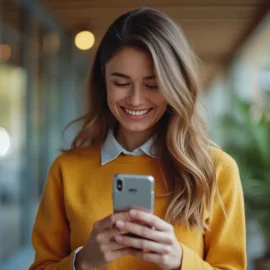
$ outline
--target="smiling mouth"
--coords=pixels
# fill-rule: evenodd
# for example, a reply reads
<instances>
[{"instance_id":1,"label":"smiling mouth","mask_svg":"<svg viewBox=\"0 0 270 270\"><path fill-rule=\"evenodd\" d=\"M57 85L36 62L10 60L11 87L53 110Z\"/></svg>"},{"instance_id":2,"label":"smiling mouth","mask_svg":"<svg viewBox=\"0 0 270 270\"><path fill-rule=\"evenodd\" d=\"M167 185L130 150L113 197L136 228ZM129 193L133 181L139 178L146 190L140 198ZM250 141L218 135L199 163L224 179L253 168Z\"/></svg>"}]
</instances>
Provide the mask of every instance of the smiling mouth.
<instances>
[{"instance_id":1,"label":"smiling mouth","mask_svg":"<svg viewBox=\"0 0 270 270\"><path fill-rule=\"evenodd\" d=\"M143 116L150 112L152 109L153 108L142 110L131 110L127 108L123 107L122 106L123 111L127 114L133 116Z\"/></svg>"}]
</instances>

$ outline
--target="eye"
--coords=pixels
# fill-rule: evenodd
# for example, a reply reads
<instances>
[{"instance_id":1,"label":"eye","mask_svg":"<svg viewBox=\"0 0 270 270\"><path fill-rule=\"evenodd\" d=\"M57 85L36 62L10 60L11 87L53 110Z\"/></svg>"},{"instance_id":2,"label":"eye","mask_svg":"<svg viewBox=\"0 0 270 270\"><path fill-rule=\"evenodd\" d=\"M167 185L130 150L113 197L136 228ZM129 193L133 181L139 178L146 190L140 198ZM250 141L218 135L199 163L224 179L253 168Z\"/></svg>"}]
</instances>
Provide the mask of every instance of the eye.
<instances>
[{"instance_id":1,"label":"eye","mask_svg":"<svg viewBox=\"0 0 270 270\"><path fill-rule=\"evenodd\" d=\"M156 85L146 85L145 84L146 88L153 90L158 89L158 86Z\"/></svg>"},{"instance_id":2,"label":"eye","mask_svg":"<svg viewBox=\"0 0 270 270\"><path fill-rule=\"evenodd\" d=\"M130 83L122 83L114 82L115 86L122 87L124 87L130 85Z\"/></svg>"}]
</instances>

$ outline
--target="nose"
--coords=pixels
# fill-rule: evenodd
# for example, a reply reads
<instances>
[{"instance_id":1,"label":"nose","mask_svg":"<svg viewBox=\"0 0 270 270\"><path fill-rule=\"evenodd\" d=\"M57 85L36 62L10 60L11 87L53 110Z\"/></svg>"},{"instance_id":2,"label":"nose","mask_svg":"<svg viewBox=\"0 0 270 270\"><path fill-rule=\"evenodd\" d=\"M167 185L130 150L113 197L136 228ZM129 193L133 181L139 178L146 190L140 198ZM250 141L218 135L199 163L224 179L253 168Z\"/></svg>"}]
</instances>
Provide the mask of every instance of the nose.
<instances>
[{"instance_id":1,"label":"nose","mask_svg":"<svg viewBox=\"0 0 270 270\"><path fill-rule=\"evenodd\" d=\"M129 96L127 98L127 103L133 107L138 107L143 104L145 99L144 94L144 92L141 86L133 86L131 89Z\"/></svg>"}]
</instances>

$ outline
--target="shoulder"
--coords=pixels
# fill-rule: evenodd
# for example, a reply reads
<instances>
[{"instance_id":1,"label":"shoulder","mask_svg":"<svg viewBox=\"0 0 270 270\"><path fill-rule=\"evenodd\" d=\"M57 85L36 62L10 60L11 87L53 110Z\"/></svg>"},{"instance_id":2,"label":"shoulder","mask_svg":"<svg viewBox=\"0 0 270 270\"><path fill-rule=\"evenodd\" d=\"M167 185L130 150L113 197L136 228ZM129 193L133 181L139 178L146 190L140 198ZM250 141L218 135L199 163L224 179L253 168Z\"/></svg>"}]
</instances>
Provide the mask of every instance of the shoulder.
<instances>
[{"instance_id":1,"label":"shoulder","mask_svg":"<svg viewBox=\"0 0 270 270\"><path fill-rule=\"evenodd\" d=\"M52 163L50 167L47 175L46 186L45 190L55 190L61 188L64 186L68 186L69 184L73 185L75 179L79 179L79 178L90 174L92 170L100 166L100 146L96 145L92 145L86 148L76 149L72 151L63 153L58 156Z\"/></svg>"},{"instance_id":2,"label":"shoulder","mask_svg":"<svg viewBox=\"0 0 270 270\"><path fill-rule=\"evenodd\" d=\"M212 146L210 150L211 157L217 174L221 173L225 170L231 169L236 170L238 171L238 167L236 162L234 158L227 153L221 148L220 147Z\"/></svg>"},{"instance_id":3,"label":"shoulder","mask_svg":"<svg viewBox=\"0 0 270 270\"><path fill-rule=\"evenodd\" d=\"M83 167L84 165L91 166L99 165L100 163L100 145L94 144L87 147L75 149L69 152L65 152L60 154L53 162L51 166L50 171L60 170L67 169L74 169Z\"/></svg>"},{"instance_id":4,"label":"shoulder","mask_svg":"<svg viewBox=\"0 0 270 270\"><path fill-rule=\"evenodd\" d=\"M216 177L221 194L222 193L229 193L234 192L232 193L242 192L242 186L239 171L238 166L236 162L233 157L220 148L216 147L212 147L211 149L211 153L214 165L214 168L216 173Z\"/></svg>"},{"instance_id":5,"label":"shoulder","mask_svg":"<svg viewBox=\"0 0 270 270\"><path fill-rule=\"evenodd\" d=\"M214 168L216 173L216 177L219 184L220 185L231 186L235 188L236 188L236 186L240 187L241 183L238 166L234 158L227 153L225 151L218 147L211 147L211 154L214 165Z\"/></svg>"}]
</instances>

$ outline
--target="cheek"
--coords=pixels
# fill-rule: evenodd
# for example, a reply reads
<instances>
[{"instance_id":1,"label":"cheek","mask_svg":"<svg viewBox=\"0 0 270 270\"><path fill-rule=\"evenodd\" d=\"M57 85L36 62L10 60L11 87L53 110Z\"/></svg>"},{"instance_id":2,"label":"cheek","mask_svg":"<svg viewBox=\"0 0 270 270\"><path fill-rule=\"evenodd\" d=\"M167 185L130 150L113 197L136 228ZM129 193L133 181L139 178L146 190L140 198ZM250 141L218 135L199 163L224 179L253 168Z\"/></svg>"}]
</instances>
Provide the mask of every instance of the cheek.
<instances>
[{"instance_id":1,"label":"cheek","mask_svg":"<svg viewBox=\"0 0 270 270\"><path fill-rule=\"evenodd\" d=\"M151 99L152 101L158 108L163 109L165 108L166 110L167 106L167 103L166 99L160 94L158 94L154 96L153 95Z\"/></svg>"},{"instance_id":2,"label":"cheek","mask_svg":"<svg viewBox=\"0 0 270 270\"><path fill-rule=\"evenodd\" d=\"M108 87L107 88L107 102L108 106L110 109L112 113L113 113L115 109L114 108L116 107L114 106L116 102L115 102L114 98L115 100L115 96L112 88Z\"/></svg>"},{"instance_id":3,"label":"cheek","mask_svg":"<svg viewBox=\"0 0 270 270\"><path fill-rule=\"evenodd\" d=\"M107 101L109 105L112 105L122 99L121 92L120 94L118 90L113 87L108 87L107 90Z\"/></svg>"}]
</instances>

